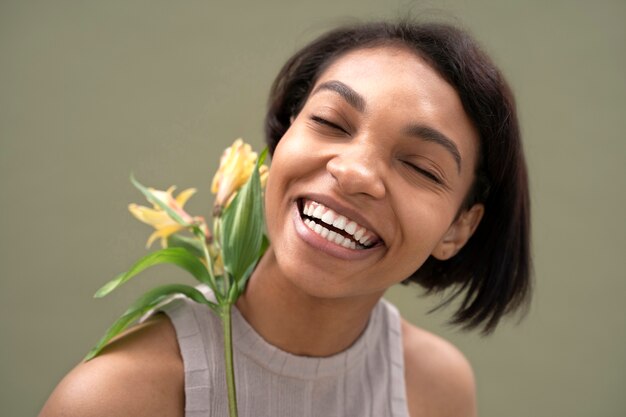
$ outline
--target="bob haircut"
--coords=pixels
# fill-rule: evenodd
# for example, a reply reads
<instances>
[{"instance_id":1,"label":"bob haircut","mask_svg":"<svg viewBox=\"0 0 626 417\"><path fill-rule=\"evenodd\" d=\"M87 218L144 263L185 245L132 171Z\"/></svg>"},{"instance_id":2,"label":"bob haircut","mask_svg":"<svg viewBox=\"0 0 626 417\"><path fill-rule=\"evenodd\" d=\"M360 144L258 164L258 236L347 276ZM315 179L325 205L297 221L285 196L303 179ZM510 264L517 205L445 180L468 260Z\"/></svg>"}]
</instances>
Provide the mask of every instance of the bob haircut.
<instances>
[{"instance_id":1,"label":"bob haircut","mask_svg":"<svg viewBox=\"0 0 626 417\"><path fill-rule=\"evenodd\" d=\"M438 260L431 256L405 283L412 281L424 286L427 293L440 292L450 287L455 288L435 310L464 295L450 322L468 329L481 326L484 334L492 332L503 315L514 312L522 307L527 311L531 290L530 227L530 208L527 172L513 95L500 72L469 34L449 24L401 21L397 23L376 22L337 28L319 37L292 56L281 69L271 88L265 122L266 141L271 154L289 126L291 118L299 113L318 78L330 64L351 50L383 46L404 46L423 59L455 89L467 114L479 133L480 153L474 182L459 212L481 202L485 208L484 216L473 236L455 256L445 261Z\"/></svg>"}]
</instances>

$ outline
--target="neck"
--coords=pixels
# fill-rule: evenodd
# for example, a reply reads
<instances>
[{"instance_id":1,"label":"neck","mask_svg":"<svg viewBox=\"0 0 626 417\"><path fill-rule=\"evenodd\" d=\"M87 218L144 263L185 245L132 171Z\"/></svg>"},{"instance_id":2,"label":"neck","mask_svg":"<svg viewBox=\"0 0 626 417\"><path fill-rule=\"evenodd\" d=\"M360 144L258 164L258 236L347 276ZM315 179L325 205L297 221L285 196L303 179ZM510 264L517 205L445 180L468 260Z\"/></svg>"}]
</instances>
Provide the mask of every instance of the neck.
<instances>
[{"instance_id":1,"label":"neck","mask_svg":"<svg viewBox=\"0 0 626 417\"><path fill-rule=\"evenodd\" d=\"M302 356L324 357L336 354L350 347L365 330L371 312L380 296L375 296L333 299L321 298L309 295L298 288L287 278L282 275L270 248L257 267L248 284L246 291L237 302L237 308L252 327L269 343L287 352Z\"/></svg>"}]
</instances>

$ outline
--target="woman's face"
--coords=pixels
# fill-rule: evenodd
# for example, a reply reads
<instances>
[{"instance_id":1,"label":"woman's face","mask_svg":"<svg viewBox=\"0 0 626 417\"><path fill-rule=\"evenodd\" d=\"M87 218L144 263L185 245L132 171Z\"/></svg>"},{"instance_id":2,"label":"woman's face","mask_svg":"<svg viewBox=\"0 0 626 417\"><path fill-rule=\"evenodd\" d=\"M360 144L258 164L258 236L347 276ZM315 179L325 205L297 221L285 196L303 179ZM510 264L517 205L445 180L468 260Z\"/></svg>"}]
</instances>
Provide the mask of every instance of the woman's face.
<instances>
[{"instance_id":1,"label":"woman's face","mask_svg":"<svg viewBox=\"0 0 626 417\"><path fill-rule=\"evenodd\" d=\"M451 257L470 236L459 236L459 230L471 233L474 226L462 229L464 216L454 219L473 181L478 145L477 134L454 89L420 58L406 49L395 47L378 47L352 51L340 57L322 73L306 102L275 150L266 192L266 215L268 232L281 274L299 288L314 296L336 298L372 295L378 297L388 287L405 279L417 270L431 254L443 259Z\"/></svg>"}]
</instances>

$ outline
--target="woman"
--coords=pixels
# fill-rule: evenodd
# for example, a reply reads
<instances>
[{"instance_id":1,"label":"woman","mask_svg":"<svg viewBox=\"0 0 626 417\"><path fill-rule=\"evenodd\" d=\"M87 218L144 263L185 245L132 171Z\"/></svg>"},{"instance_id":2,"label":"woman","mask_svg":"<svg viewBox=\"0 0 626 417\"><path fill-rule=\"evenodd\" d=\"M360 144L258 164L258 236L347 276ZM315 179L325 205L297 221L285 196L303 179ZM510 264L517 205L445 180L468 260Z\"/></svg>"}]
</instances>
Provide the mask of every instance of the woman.
<instances>
[{"instance_id":1,"label":"woman","mask_svg":"<svg viewBox=\"0 0 626 417\"><path fill-rule=\"evenodd\" d=\"M286 63L272 87L265 132L273 158L266 193L266 217L271 246L260 262L234 312L234 342L240 416L476 416L475 390L471 367L459 351L445 341L402 320L392 306L380 299L388 287L411 280L434 292L454 286L453 297L464 295L452 322L471 329L482 325L485 333L493 330L502 316L524 305L530 292L529 209L526 171L512 95L500 73L468 35L450 25L399 23L374 23L330 31L301 50ZM100 357L78 366L61 382L42 411L41 416L98 416L102 415L191 416L227 415L219 322L208 309L182 300L163 308L167 315L158 315L111 343Z\"/></svg>"}]
</instances>

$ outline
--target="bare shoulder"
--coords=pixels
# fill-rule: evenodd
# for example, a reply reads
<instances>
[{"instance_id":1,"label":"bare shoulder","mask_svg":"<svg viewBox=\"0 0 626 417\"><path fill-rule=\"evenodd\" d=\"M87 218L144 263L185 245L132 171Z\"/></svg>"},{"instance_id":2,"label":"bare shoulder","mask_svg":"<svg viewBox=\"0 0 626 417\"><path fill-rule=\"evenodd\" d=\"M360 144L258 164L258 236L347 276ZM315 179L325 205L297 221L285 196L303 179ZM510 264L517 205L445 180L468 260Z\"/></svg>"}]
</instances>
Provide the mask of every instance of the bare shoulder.
<instances>
[{"instance_id":1,"label":"bare shoulder","mask_svg":"<svg viewBox=\"0 0 626 417\"><path fill-rule=\"evenodd\" d=\"M99 356L88 362L77 365L59 384L53 392L41 412L39 417L72 416L94 417L107 416L182 416L184 411L184 371L174 329L168 318L164 314L160 314L133 328L109 344Z\"/></svg>"},{"instance_id":2,"label":"bare shoulder","mask_svg":"<svg viewBox=\"0 0 626 417\"><path fill-rule=\"evenodd\" d=\"M407 392L407 399L411 416L435 416L476 417L475 383L472 368L468 361L460 351L449 342L431 333L416 327L402 319L402 328L405 368L405 376Z\"/></svg>"}]
</instances>

